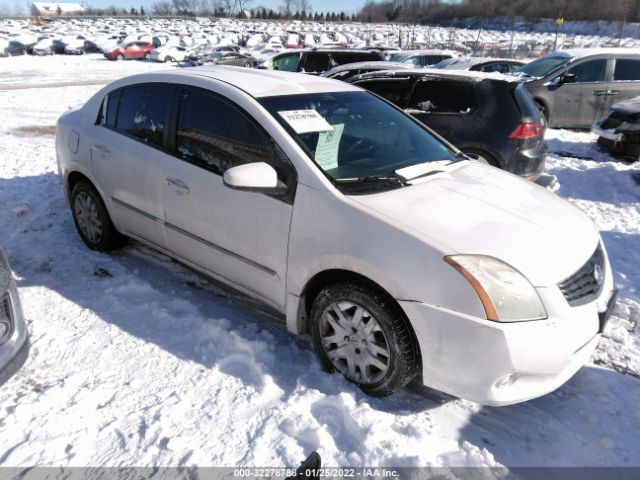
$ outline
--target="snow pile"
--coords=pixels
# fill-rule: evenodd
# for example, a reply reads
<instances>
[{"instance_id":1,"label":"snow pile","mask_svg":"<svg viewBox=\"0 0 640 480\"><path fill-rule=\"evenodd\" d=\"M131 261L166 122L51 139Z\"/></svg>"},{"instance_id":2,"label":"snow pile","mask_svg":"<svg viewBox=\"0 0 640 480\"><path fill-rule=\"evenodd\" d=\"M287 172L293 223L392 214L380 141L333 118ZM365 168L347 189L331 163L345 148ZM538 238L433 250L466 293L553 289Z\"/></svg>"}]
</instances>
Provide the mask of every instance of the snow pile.
<instances>
[{"instance_id":1,"label":"snow pile","mask_svg":"<svg viewBox=\"0 0 640 480\"><path fill-rule=\"evenodd\" d=\"M561 194L584 210L600 225L616 274L621 300L593 362L557 391L537 400L509 407L487 408L415 385L387 399L369 398L339 376L323 372L308 340L288 334L283 324L162 255L132 242L123 250L106 255L87 250L75 232L56 171L53 130L58 114L85 101L99 85L0 90L0 216L0 241L15 271L34 347L24 369L0 388L0 466L102 466L155 465L160 466L225 465L296 466L313 448L318 450L327 466L508 466L601 465L640 466L640 410L639 349L640 195L632 177L640 167L621 163L598 151L591 134L549 130L550 150L572 156L550 155L547 173L558 178ZM89 78L81 62L91 62L89 55L61 74L52 63L37 73L51 83L72 73L80 84ZM27 62L11 73L17 78L43 64Z\"/></svg>"}]
</instances>

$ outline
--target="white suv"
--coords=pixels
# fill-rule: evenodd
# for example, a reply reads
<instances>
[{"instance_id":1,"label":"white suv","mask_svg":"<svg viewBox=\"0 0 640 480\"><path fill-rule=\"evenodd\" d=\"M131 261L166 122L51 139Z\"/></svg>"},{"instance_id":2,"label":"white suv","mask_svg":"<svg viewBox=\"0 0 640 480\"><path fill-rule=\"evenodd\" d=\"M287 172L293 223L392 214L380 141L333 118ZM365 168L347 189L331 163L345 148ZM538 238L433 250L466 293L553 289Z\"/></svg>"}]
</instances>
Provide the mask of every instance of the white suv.
<instances>
[{"instance_id":1,"label":"white suv","mask_svg":"<svg viewBox=\"0 0 640 480\"><path fill-rule=\"evenodd\" d=\"M418 376L424 384L483 404L504 405L540 396L560 386L586 362L594 350L615 297L610 266L598 232L585 215L549 191L514 176L470 160L423 125L371 93L337 81L293 73L214 67L138 75L118 80L96 93L81 109L64 114L58 121L56 147L60 174L78 232L90 249L107 250L119 246L124 236L133 237L281 311L291 332L310 335L321 360L373 395L388 395Z\"/></svg>"}]
</instances>

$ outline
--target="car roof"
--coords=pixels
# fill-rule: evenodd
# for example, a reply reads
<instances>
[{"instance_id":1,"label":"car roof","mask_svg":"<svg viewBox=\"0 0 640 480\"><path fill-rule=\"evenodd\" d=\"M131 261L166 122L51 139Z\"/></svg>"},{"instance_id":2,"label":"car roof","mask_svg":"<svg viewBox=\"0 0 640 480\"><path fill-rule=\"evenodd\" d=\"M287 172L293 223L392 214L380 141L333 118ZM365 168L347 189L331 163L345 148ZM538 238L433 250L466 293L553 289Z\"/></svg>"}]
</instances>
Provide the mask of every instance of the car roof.
<instances>
[{"instance_id":1,"label":"car roof","mask_svg":"<svg viewBox=\"0 0 640 480\"><path fill-rule=\"evenodd\" d=\"M175 69L171 70L137 75L129 78L144 81L164 81L168 80L175 81L180 78L204 77L224 82L234 86L256 98L285 95L294 95L312 93L322 93L352 91L361 91L360 88L336 80L300 73L227 66L213 65Z\"/></svg>"},{"instance_id":2,"label":"car roof","mask_svg":"<svg viewBox=\"0 0 640 480\"><path fill-rule=\"evenodd\" d=\"M464 70L474 66L488 63L501 62L519 65L523 65L525 62L512 59L487 57L454 57L444 60L430 67L435 68Z\"/></svg>"},{"instance_id":3,"label":"car roof","mask_svg":"<svg viewBox=\"0 0 640 480\"><path fill-rule=\"evenodd\" d=\"M394 55L394 57L405 59L413 56L422 55L442 55L457 56L458 52L447 50L440 50L432 49L430 50L404 50L401 52Z\"/></svg>"},{"instance_id":4,"label":"car roof","mask_svg":"<svg viewBox=\"0 0 640 480\"><path fill-rule=\"evenodd\" d=\"M451 70L428 68L423 68L419 69L383 70L361 74L348 80L351 81L380 78L387 78L413 76L428 76L480 82L484 80L500 81L512 83L521 83L521 80L517 77L502 74L495 72L485 72L465 70Z\"/></svg>"},{"instance_id":5,"label":"car roof","mask_svg":"<svg viewBox=\"0 0 640 480\"><path fill-rule=\"evenodd\" d=\"M630 48L623 48L612 47L608 48L579 48L560 50L551 53L548 55L559 56L569 56L573 58L577 58L594 55L619 54L627 55L629 54L640 55L640 51L638 49Z\"/></svg>"},{"instance_id":6,"label":"car roof","mask_svg":"<svg viewBox=\"0 0 640 480\"><path fill-rule=\"evenodd\" d=\"M380 70L391 69L413 69L416 67L412 64L405 64L397 62L383 61L366 61L362 62L357 62L339 65L323 73L322 76L327 76L338 72L351 70L353 69L372 68L372 69L376 68Z\"/></svg>"}]
</instances>

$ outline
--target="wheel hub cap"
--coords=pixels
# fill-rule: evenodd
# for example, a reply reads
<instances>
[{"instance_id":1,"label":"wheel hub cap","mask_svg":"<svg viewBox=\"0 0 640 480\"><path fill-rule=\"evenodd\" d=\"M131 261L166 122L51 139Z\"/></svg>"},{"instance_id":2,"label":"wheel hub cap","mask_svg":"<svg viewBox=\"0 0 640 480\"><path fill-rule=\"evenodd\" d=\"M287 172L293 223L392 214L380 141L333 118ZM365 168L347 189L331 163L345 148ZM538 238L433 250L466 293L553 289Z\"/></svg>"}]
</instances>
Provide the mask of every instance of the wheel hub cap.
<instances>
[{"instance_id":1,"label":"wheel hub cap","mask_svg":"<svg viewBox=\"0 0 640 480\"><path fill-rule=\"evenodd\" d=\"M388 371L390 362L390 352L387 340L377 320L364 308L351 302L339 301L331 304L326 308L321 317L321 337L322 345L327 356L335 368L345 375L348 379L361 384L368 385L374 384L380 381Z\"/></svg>"},{"instance_id":2,"label":"wheel hub cap","mask_svg":"<svg viewBox=\"0 0 640 480\"><path fill-rule=\"evenodd\" d=\"M97 243L101 238L103 231L103 226L98 213L97 205L93 198L88 193L82 192L75 197L74 208L77 222L79 228L83 235L93 243Z\"/></svg>"}]
</instances>

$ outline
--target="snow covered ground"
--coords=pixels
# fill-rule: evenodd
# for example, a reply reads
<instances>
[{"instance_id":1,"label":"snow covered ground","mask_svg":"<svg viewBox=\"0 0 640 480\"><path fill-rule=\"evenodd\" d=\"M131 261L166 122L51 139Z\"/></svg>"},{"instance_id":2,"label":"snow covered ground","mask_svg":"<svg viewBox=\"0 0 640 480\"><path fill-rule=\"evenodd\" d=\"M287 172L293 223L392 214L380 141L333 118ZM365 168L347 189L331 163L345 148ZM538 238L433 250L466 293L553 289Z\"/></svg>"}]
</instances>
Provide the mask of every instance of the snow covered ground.
<instances>
[{"instance_id":1,"label":"snow covered ground","mask_svg":"<svg viewBox=\"0 0 640 480\"><path fill-rule=\"evenodd\" d=\"M61 112L83 103L100 85L88 84L159 66L137 62L109 63L93 55L81 57L15 58L10 69L0 72L0 241L14 268L32 340L31 356L20 372L0 388L0 466L192 466L296 466L311 450L318 449L325 465L338 466L640 466L640 166L622 163L597 150L593 134L556 130L547 132L551 152L547 172L559 178L559 193L587 212L601 228L616 274L621 300L592 362L556 392L536 400L509 407L489 408L449 397L416 385L388 399L371 399L337 375L324 374L307 340L289 334L282 323L165 257L133 242L123 250L107 255L87 250L74 230L55 167L54 124Z\"/></svg>"}]
</instances>

